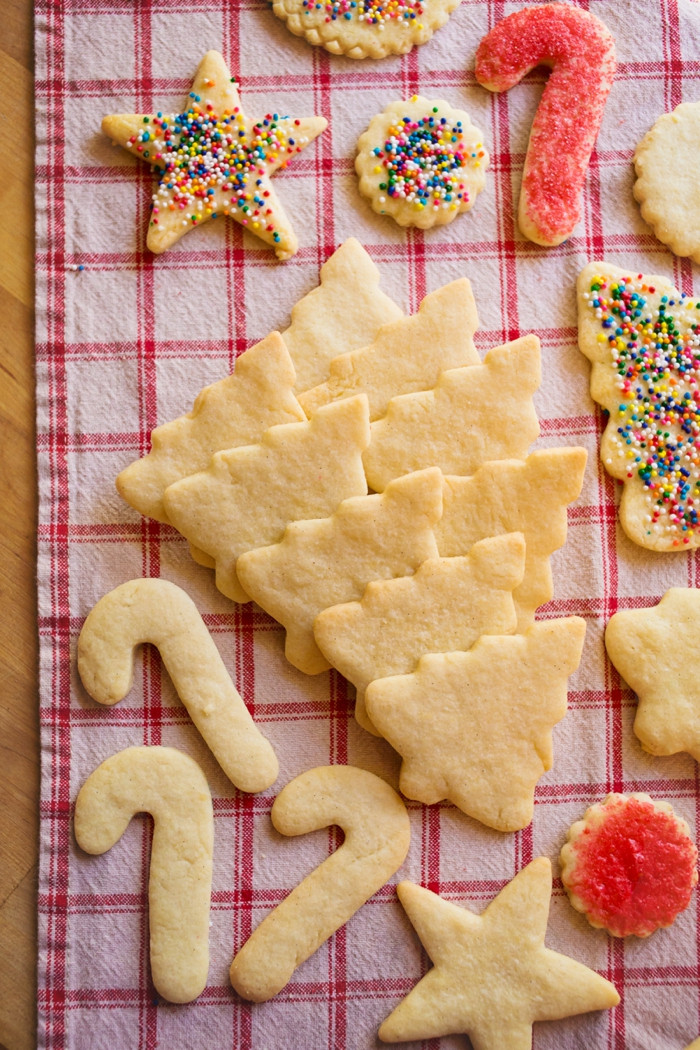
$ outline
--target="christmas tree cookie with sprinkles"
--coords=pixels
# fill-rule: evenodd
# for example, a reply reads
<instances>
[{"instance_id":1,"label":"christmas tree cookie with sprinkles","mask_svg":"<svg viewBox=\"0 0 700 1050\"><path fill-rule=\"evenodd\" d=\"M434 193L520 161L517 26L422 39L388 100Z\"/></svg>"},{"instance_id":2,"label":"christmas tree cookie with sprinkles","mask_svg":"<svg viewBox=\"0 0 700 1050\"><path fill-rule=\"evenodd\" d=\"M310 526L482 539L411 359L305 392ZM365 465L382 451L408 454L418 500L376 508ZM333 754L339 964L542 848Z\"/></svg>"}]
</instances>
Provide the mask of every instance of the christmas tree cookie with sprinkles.
<instances>
[{"instance_id":1,"label":"christmas tree cookie with sprinkles","mask_svg":"<svg viewBox=\"0 0 700 1050\"><path fill-rule=\"evenodd\" d=\"M607 472L624 483L619 520L629 538L646 549L663 552L700 547L700 301L678 292L666 278L627 271L603 262L593 262L581 272L578 283L580 350L592 362L591 395L610 415L601 443L601 457Z\"/></svg>"},{"instance_id":2,"label":"christmas tree cookie with sprinkles","mask_svg":"<svg viewBox=\"0 0 700 1050\"><path fill-rule=\"evenodd\" d=\"M232 218L271 247L279 259L287 259L297 252L298 241L272 186L271 177L314 140L328 125L322 116L296 119L271 112L255 122L244 115L235 81L218 51L209 51L200 62L184 111L178 114L115 114L104 117L102 129L111 139L160 170L158 188L155 192L146 246L155 254L163 253L191 229L221 215Z\"/></svg>"},{"instance_id":3,"label":"christmas tree cookie with sprinkles","mask_svg":"<svg viewBox=\"0 0 700 1050\"><path fill-rule=\"evenodd\" d=\"M368 198L375 212L392 216L399 225L426 228L451 222L459 214L472 208L478 195L484 188L489 156L483 145L483 137L465 112L453 109L444 101L433 101L415 95L411 100L390 103L381 114L376 115L359 140L355 163L361 193Z\"/></svg>"},{"instance_id":4,"label":"christmas tree cookie with sprinkles","mask_svg":"<svg viewBox=\"0 0 700 1050\"><path fill-rule=\"evenodd\" d=\"M372 58L379 59L392 54L404 54L417 45L427 42L436 30L444 24L461 0L272 0L273 11L295 35L302 36L311 44L323 47L334 54L341 54L354 59Z\"/></svg>"}]
</instances>

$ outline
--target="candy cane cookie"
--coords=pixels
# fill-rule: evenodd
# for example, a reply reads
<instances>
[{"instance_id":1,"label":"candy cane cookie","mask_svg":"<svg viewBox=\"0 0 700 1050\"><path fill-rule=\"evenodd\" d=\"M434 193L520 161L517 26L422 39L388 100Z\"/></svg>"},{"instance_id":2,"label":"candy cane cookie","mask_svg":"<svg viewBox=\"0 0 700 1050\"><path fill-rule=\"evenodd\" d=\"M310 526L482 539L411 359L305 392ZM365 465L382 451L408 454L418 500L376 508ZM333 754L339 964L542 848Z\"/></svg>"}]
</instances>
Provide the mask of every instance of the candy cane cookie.
<instances>
[{"instance_id":1,"label":"candy cane cookie","mask_svg":"<svg viewBox=\"0 0 700 1050\"><path fill-rule=\"evenodd\" d=\"M213 806L207 781L196 761L172 747L130 747L106 759L86 780L76 798L74 828L77 844L88 854L101 854L112 848L120 839L134 814L148 811L154 819L149 881L150 960L153 982L160 995L174 1003L188 1003L197 997L206 985L209 963L209 924L213 847Z\"/></svg>"},{"instance_id":2,"label":"candy cane cookie","mask_svg":"<svg viewBox=\"0 0 700 1050\"><path fill-rule=\"evenodd\" d=\"M263 1003L284 989L296 969L359 909L395 873L405 859L410 841L410 827L407 809L398 795L386 782L370 772L350 766L335 766L310 769L289 782L278 796L270 814L276 830L285 835L300 835L338 824L346 834L343 844L314 870L262 921L232 961L230 977L233 987L245 999Z\"/></svg>"},{"instance_id":3,"label":"candy cane cookie","mask_svg":"<svg viewBox=\"0 0 700 1050\"><path fill-rule=\"evenodd\" d=\"M529 6L504 18L482 40L477 51L475 72L477 81L487 89L496 92L508 90L539 64L552 68L532 124L523 173L518 219L522 233L537 244L555 246L570 236L579 220L581 189L616 68L614 41L606 26L594 15L565 3L554 3L541 6Z\"/></svg>"},{"instance_id":4,"label":"candy cane cookie","mask_svg":"<svg viewBox=\"0 0 700 1050\"><path fill-rule=\"evenodd\" d=\"M101 598L85 620L78 642L78 670L85 689L97 702L111 706L125 697L133 682L134 650L138 645L149 642L158 648L175 687L192 720L228 778L242 791L259 792L274 784L278 773L278 762L271 745L259 731L233 683L217 649L194 603L182 589L163 579L136 579L123 584Z\"/></svg>"}]
</instances>

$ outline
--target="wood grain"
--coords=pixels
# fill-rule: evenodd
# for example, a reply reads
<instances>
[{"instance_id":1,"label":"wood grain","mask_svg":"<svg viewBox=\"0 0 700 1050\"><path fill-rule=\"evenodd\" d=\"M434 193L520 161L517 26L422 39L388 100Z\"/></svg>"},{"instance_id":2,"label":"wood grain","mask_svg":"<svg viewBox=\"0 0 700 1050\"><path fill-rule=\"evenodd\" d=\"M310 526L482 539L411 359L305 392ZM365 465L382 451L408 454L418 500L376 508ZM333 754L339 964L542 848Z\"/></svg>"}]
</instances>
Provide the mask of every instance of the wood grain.
<instances>
[{"instance_id":1,"label":"wood grain","mask_svg":"<svg viewBox=\"0 0 700 1050\"><path fill-rule=\"evenodd\" d=\"M35 589L36 478L35 473L33 332L33 165L32 6L30 0L2 0L0 7L0 88L3 100L0 124L4 138L12 142L11 164L4 164L0 189L0 447L0 596L3 610L0 625L0 1047L10 1050L28 1050L36 1044L36 917L38 767L39 763Z\"/></svg>"}]
</instances>

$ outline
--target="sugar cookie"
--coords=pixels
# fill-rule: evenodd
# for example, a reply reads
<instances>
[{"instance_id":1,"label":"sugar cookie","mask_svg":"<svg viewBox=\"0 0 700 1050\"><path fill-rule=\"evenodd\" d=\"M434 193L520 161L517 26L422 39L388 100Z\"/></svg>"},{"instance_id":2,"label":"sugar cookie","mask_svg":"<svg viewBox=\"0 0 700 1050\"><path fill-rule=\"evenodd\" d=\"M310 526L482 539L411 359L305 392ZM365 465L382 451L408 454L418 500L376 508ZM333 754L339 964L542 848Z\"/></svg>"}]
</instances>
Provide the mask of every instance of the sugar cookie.
<instances>
[{"instance_id":1,"label":"sugar cookie","mask_svg":"<svg viewBox=\"0 0 700 1050\"><path fill-rule=\"evenodd\" d=\"M403 318L382 328L371 345L335 357L330 363L330 377L326 382L299 395L299 400L308 415L328 402L363 392L369 396L370 418L373 422L385 414L390 399L400 394L433 388L443 370L473 364L480 365L480 358L474 346L473 336L478 326L478 318L470 282L465 277L444 286L425 296L416 315Z\"/></svg>"},{"instance_id":2,"label":"sugar cookie","mask_svg":"<svg viewBox=\"0 0 700 1050\"><path fill-rule=\"evenodd\" d=\"M620 611L611 618L606 628L605 645L611 661L628 684L638 695L639 703L633 729L645 751L660 757L686 751L700 762L700 589L671 588L654 608Z\"/></svg>"},{"instance_id":3,"label":"sugar cookie","mask_svg":"<svg viewBox=\"0 0 700 1050\"><path fill-rule=\"evenodd\" d=\"M402 793L429 806L447 798L465 813L499 831L515 831L528 825L533 816L535 782L552 766L552 728L564 717L567 707L567 678L579 665L586 628L584 619L573 617L565 619L538 621L525 634L512 636L483 635L468 652L451 652L422 656L414 673L398 675L371 682L364 698L371 721L403 758L399 783Z\"/></svg>"},{"instance_id":4,"label":"sugar cookie","mask_svg":"<svg viewBox=\"0 0 700 1050\"><path fill-rule=\"evenodd\" d=\"M314 621L314 636L321 652L357 689L355 716L364 729L377 733L365 708L365 691L370 682L391 675L402 675L414 670L420 657L425 654L469 649L482 634L508 634L516 628L512 591L522 580L525 558L525 543L521 533L512 533L476 543L465 557L426 560L412 576L369 582L360 601L333 606L320 613Z\"/></svg>"},{"instance_id":5,"label":"sugar cookie","mask_svg":"<svg viewBox=\"0 0 700 1050\"><path fill-rule=\"evenodd\" d=\"M79 792L75 804L74 829L78 846L89 854L101 854L113 847L119 840L135 813L150 812L154 821L149 880L150 961L153 982L159 994L173 1003L186 1003L196 998L206 985L209 963L209 924L213 847L213 812L211 796L205 776L193 758L169 747L130 747L108 758L88 777Z\"/></svg>"},{"instance_id":6,"label":"sugar cookie","mask_svg":"<svg viewBox=\"0 0 700 1050\"><path fill-rule=\"evenodd\" d=\"M532 399L541 379L539 338L529 335L488 352L482 364L450 369L441 373L434 388L395 397L387 404L386 416L372 423L370 446L362 456L370 488L380 492L395 477L430 466L438 466L446 474L469 475L489 460L524 457L539 434L539 424Z\"/></svg>"},{"instance_id":7,"label":"sugar cookie","mask_svg":"<svg viewBox=\"0 0 700 1050\"><path fill-rule=\"evenodd\" d=\"M657 929L670 926L680 912L688 907L693 889L698 880L697 864L698 854L685 821L678 817L668 803L654 800L642 793L627 795L611 793L600 803L589 807L582 820L575 823L569 830L566 843L561 851L561 878L573 907L584 914L593 927L606 929L615 937L634 935L646 938Z\"/></svg>"},{"instance_id":8,"label":"sugar cookie","mask_svg":"<svg viewBox=\"0 0 700 1050\"><path fill-rule=\"evenodd\" d=\"M291 309L291 324L282 334L296 370L296 391L303 392L323 382L328 378L330 361L340 354L369 345L375 338L380 328L403 317L402 309L379 288L380 272L365 249L356 238L349 238L321 265L319 285L308 293Z\"/></svg>"},{"instance_id":9,"label":"sugar cookie","mask_svg":"<svg viewBox=\"0 0 700 1050\"><path fill-rule=\"evenodd\" d=\"M78 641L78 668L83 685L96 702L112 706L125 697L132 685L135 647L148 641L157 647L175 687L192 720L227 776L241 791L260 792L272 785L278 776L278 762L271 745L257 728L233 683L214 643L195 605L182 589L163 579L136 579L123 584L102 597L85 619Z\"/></svg>"},{"instance_id":10,"label":"sugar cookie","mask_svg":"<svg viewBox=\"0 0 700 1050\"><path fill-rule=\"evenodd\" d=\"M641 206L641 214L660 241L669 246L676 255L692 257L696 262L700 262L700 220L698 216L697 201L700 195L700 102L688 102L680 105L672 112L661 116L637 146L634 161L637 178L634 185L634 196Z\"/></svg>"},{"instance_id":11,"label":"sugar cookie","mask_svg":"<svg viewBox=\"0 0 700 1050\"><path fill-rule=\"evenodd\" d=\"M698 336L700 329L700 301L677 292L668 279L626 271L601 261L586 265L578 279L579 347L592 364L591 397L611 414L601 442L601 458L608 473L624 482L619 520L629 539L650 550L669 551L700 546L697 494L700 489L700 399L695 376L700 367Z\"/></svg>"},{"instance_id":12,"label":"sugar cookie","mask_svg":"<svg viewBox=\"0 0 700 1050\"><path fill-rule=\"evenodd\" d=\"M277 258L284 260L297 253L298 241L271 182L271 176L305 148L328 126L324 117L295 119L270 112L256 123L243 114L236 84L219 52L209 50L201 61L183 111L179 114L115 114L104 117L101 130L115 142L159 169L159 186L154 196L146 246L154 253L162 253L193 228L221 215L230 217L274 249Z\"/></svg>"},{"instance_id":13,"label":"sugar cookie","mask_svg":"<svg viewBox=\"0 0 700 1050\"><path fill-rule=\"evenodd\" d=\"M291 357L279 333L274 332L239 356L232 374L207 387L199 393L190 412L155 429L151 435L152 450L120 472L116 482L120 495L140 513L163 523L171 524L163 503L165 488L182 478L206 469L213 454L218 451L259 441L266 429L274 425L305 420L306 416L293 392L296 377Z\"/></svg>"},{"instance_id":14,"label":"sugar cookie","mask_svg":"<svg viewBox=\"0 0 700 1050\"><path fill-rule=\"evenodd\" d=\"M243 998L259 1002L268 1000L284 988L297 968L391 878L406 857L410 840L410 825L405 805L393 789L373 773L349 766L331 766L309 770L288 783L275 800L270 816L276 830L285 835L299 835L337 824L345 833L344 843L299 884L260 924L235 957L230 970L231 984Z\"/></svg>"},{"instance_id":15,"label":"sugar cookie","mask_svg":"<svg viewBox=\"0 0 700 1050\"><path fill-rule=\"evenodd\" d=\"M280 543L243 554L238 560L237 571L242 585L257 603L284 626L287 632L285 653L292 664L308 674L320 673L330 667L314 641L313 624L318 613L333 605L361 598L365 587L371 580L410 575L424 560L438 556L432 527L439 521L442 505L442 474L435 468L408 475L391 483L383 494L348 499L328 518L289 524Z\"/></svg>"},{"instance_id":16,"label":"sugar cookie","mask_svg":"<svg viewBox=\"0 0 700 1050\"><path fill-rule=\"evenodd\" d=\"M355 59L371 58L379 59L392 54L403 54L431 39L434 31L443 25L461 0L400 0L396 3L387 4L381 0L272 0L273 11L295 35L304 37L309 44L321 46L332 53Z\"/></svg>"},{"instance_id":17,"label":"sugar cookie","mask_svg":"<svg viewBox=\"0 0 700 1050\"><path fill-rule=\"evenodd\" d=\"M565 543L567 531L567 505L580 496L587 456L586 449L573 447L536 450L523 461L507 460L486 463L470 477L449 476L444 479L443 514L434 531L441 557L453 557L468 551L472 544L487 537L515 531L524 533L526 545L525 571L522 582L513 591L519 631L524 631L533 621L536 608L552 599L553 593L552 575L549 561L551 554Z\"/></svg>"},{"instance_id":18,"label":"sugar cookie","mask_svg":"<svg viewBox=\"0 0 700 1050\"><path fill-rule=\"evenodd\" d=\"M293 521L323 517L334 512L343 499L368 494L361 456L370 439L367 396L361 395L321 408L310 421L275 426L266 431L259 443L216 453L207 470L187 477L168 488L164 495L164 504L171 522L192 543L215 559L217 588L237 603L251 600L237 578L236 563L241 553L281 541L286 526Z\"/></svg>"},{"instance_id":19,"label":"sugar cookie","mask_svg":"<svg viewBox=\"0 0 700 1050\"><path fill-rule=\"evenodd\" d=\"M414 95L409 101L391 102L383 112L374 117L358 142L355 168L358 175L360 192L369 200L375 212L390 215L400 226L416 226L424 229L450 222L459 214L472 208L478 195L484 188L489 156L483 145L483 135L471 122L467 113L452 108L443 100L431 100Z\"/></svg>"},{"instance_id":20,"label":"sugar cookie","mask_svg":"<svg viewBox=\"0 0 700 1050\"><path fill-rule=\"evenodd\" d=\"M595 15L569 4L555 2L542 5L529 5L503 18L480 43L477 51L475 73L477 81L489 90L496 92L507 90L538 65L547 65L552 69L532 124L523 173L518 216L518 223L523 234L532 241L547 246L559 244L572 234L580 216L580 197L588 165L616 68L614 41L608 29Z\"/></svg>"},{"instance_id":21,"label":"sugar cookie","mask_svg":"<svg viewBox=\"0 0 700 1050\"><path fill-rule=\"evenodd\" d=\"M381 1025L378 1036L385 1042L430 1039L461 1032L469 1035L475 1050L531 1050L533 1022L559 1019L616 1005L620 999L613 985L587 967L544 946L552 883L550 861L542 856L529 864L503 889L480 916L410 882L401 882L397 888L401 902L434 966Z\"/></svg>"}]
</instances>

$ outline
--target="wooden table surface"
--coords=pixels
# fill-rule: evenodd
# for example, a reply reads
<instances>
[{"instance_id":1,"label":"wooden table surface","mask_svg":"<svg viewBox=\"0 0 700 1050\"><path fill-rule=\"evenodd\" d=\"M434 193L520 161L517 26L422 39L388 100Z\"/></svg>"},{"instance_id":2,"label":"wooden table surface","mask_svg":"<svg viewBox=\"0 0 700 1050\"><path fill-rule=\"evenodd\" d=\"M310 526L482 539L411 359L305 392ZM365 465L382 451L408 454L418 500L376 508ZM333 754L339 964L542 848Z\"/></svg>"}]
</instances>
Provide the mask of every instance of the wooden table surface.
<instances>
[{"instance_id":1,"label":"wooden table surface","mask_svg":"<svg viewBox=\"0 0 700 1050\"><path fill-rule=\"evenodd\" d=\"M31 0L0 0L0 81L3 104L0 110L0 132L7 145L0 189L0 591L2 602L0 627L0 1049L23 1050L36 1046L36 921L38 768L39 764L35 588L36 477L35 472L33 334L33 60Z\"/></svg>"}]
</instances>

